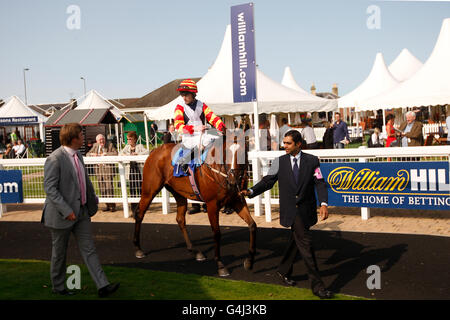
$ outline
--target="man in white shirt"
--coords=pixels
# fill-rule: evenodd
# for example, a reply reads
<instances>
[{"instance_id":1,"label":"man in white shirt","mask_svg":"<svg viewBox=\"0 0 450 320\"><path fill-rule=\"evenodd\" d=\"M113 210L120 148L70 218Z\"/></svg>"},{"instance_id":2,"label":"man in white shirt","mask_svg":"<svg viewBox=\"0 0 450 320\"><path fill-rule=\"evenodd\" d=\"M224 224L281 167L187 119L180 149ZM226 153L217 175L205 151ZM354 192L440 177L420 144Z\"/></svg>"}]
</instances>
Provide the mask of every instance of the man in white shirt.
<instances>
[{"instance_id":1,"label":"man in white shirt","mask_svg":"<svg viewBox=\"0 0 450 320\"><path fill-rule=\"evenodd\" d=\"M310 126L311 124L310 120L306 120L302 123L303 127L303 128L301 132L302 138L306 141L307 147L307 149L316 149L318 148L317 141L313 128Z\"/></svg>"},{"instance_id":2,"label":"man in white shirt","mask_svg":"<svg viewBox=\"0 0 450 320\"><path fill-rule=\"evenodd\" d=\"M16 145L14 145L13 149L15 153L16 157L22 157L26 149L25 145L23 144L21 139L19 139Z\"/></svg>"}]
</instances>

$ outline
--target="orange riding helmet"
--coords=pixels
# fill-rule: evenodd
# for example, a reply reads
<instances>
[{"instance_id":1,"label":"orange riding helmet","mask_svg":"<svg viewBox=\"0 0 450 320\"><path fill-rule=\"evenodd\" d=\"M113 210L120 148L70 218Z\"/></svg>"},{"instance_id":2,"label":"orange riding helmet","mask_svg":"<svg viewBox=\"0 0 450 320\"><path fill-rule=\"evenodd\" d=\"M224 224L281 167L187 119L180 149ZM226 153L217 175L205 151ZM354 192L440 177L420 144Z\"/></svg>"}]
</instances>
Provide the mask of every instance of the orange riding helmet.
<instances>
[{"instance_id":1,"label":"orange riding helmet","mask_svg":"<svg viewBox=\"0 0 450 320\"><path fill-rule=\"evenodd\" d=\"M177 91L184 92L198 93L196 82L190 79L186 79L181 82L177 89Z\"/></svg>"}]
</instances>

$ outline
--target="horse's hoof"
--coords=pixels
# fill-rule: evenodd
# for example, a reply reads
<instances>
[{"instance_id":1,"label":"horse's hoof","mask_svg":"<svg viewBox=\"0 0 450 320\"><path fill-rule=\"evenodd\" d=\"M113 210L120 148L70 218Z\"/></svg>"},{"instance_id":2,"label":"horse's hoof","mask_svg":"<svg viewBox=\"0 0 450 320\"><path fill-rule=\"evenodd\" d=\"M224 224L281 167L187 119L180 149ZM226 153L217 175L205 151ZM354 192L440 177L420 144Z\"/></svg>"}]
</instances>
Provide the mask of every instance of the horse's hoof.
<instances>
[{"instance_id":1,"label":"horse's hoof","mask_svg":"<svg viewBox=\"0 0 450 320\"><path fill-rule=\"evenodd\" d=\"M195 256L196 261L201 262L206 260L206 258L203 254L202 252L198 251Z\"/></svg>"},{"instance_id":2,"label":"horse's hoof","mask_svg":"<svg viewBox=\"0 0 450 320\"><path fill-rule=\"evenodd\" d=\"M147 256L145 254L142 250L137 250L135 254L136 258L141 259Z\"/></svg>"},{"instance_id":3,"label":"horse's hoof","mask_svg":"<svg viewBox=\"0 0 450 320\"><path fill-rule=\"evenodd\" d=\"M229 271L224 267L225 268L218 269L218 273L220 277L226 277L230 275Z\"/></svg>"},{"instance_id":4,"label":"horse's hoof","mask_svg":"<svg viewBox=\"0 0 450 320\"><path fill-rule=\"evenodd\" d=\"M253 267L253 263L251 259L250 258L246 258L248 259L245 259L244 264L244 268L247 270L251 270Z\"/></svg>"}]
</instances>

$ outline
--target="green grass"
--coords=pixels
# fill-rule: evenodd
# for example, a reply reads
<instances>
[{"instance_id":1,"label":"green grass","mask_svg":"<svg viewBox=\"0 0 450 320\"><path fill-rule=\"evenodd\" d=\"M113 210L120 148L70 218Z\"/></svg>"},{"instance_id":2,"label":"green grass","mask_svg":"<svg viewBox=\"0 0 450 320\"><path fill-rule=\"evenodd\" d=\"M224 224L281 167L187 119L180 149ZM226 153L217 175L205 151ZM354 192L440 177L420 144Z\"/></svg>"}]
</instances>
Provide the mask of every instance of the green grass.
<instances>
[{"instance_id":1,"label":"green grass","mask_svg":"<svg viewBox=\"0 0 450 320\"><path fill-rule=\"evenodd\" d=\"M104 265L104 270L110 282L121 282L121 287L110 299L127 300L131 299L138 300L312 300L319 299L312 294L311 290L258 283L251 283L243 281L228 280L207 276L156 271L144 269L109 266ZM96 288L85 266L81 264L81 288L75 296L69 297L58 296L51 293L50 270L50 265L48 261L4 259L0 259L0 300L47 300L51 299L66 300L92 300L98 298ZM337 294L334 299L343 300L358 300L362 298Z\"/></svg>"}]
</instances>

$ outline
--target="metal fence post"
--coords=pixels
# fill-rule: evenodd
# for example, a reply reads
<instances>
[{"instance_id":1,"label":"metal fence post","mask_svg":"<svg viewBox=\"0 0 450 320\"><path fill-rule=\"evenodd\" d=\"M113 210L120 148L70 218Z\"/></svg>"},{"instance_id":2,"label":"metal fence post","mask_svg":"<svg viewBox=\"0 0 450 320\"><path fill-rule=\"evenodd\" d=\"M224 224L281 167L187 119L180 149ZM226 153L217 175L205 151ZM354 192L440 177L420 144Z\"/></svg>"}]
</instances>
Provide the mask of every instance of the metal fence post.
<instances>
[{"instance_id":1,"label":"metal fence post","mask_svg":"<svg viewBox=\"0 0 450 320\"><path fill-rule=\"evenodd\" d=\"M125 173L125 167L123 163L124 162L119 161L118 164L120 179L121 187L121 191L123 203L123 208L124 216L125 218L129 218L129 214L128 201L127 187Z\"/></svg>"}]
</instances>

